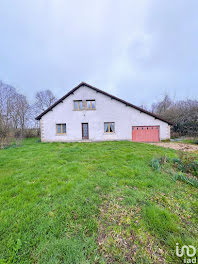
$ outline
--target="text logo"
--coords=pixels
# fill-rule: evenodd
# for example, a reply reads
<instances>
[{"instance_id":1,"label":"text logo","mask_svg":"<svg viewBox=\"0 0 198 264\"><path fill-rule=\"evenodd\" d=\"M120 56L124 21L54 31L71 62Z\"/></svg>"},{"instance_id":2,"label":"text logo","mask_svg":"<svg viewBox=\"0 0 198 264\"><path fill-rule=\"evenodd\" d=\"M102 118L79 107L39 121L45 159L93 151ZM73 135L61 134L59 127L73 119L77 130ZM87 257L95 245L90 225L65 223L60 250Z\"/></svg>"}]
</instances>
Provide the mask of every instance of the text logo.
<instances>
[{"instance_id":1,"label":"text logo","mask_svg":"<svg viewBox=\"0 0 198 264\"><path fill-rule=\"evenodd\" d=\"M195 256L196 252L196 248L194 246L190 245L187 246L187 245L182 246L181 251L179 248L179 243L176 243L176 255L179 257L183 257L185 253L186 250L186 255L191 258ZM197 263L196 258L196 257L193 259L184 258L184 263Z\"/></svg>"}]
</instances>

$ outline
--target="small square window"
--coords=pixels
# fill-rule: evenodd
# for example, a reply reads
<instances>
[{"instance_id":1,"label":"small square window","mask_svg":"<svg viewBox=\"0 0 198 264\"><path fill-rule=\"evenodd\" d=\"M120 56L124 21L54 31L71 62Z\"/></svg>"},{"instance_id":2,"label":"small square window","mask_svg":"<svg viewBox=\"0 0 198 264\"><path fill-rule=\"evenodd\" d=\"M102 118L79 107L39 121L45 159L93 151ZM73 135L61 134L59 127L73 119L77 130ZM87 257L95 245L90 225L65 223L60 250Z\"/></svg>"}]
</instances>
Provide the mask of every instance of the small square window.
<instances>
[{"instance_id":1,"label":"small square window","mask_svg":"<svg viewBox=\"0 0 198 264\"><path fill-rule=\"evenodd\" d=\"M66 124L64 123L62 124L56 124L56 134L58 135L62 135L66 134Z\"/></svg>"},{"instance_id":2,"label":"small square window","mask_svg":"<svg viewBox=\"0 0 198 264\"><path fill-rule=\"evenodd\" d=\"M95 109L95 100L88 100L86 101L87 103L87 109Z\"/></svg>"},{"instance_id":3,"label":"small square window","mask_svg":"<svg viewBox=\"0 0 198 264\"><path fill-rule=\"evenodd\" d=\"M115 123L113 122L105 122L104 125L104 132L107 133L114 133L115 131Z\"/></svg>"},{"instance_id":4,"label":"small square window","mask_svg":"<svg viewBox=\"0 0 198 264\"><path fill-rule=\"evenodd\" d=\"M74 110L82 110L83 108L82 100L75 100L74 103Z\"/></svg>"}]
</instances>

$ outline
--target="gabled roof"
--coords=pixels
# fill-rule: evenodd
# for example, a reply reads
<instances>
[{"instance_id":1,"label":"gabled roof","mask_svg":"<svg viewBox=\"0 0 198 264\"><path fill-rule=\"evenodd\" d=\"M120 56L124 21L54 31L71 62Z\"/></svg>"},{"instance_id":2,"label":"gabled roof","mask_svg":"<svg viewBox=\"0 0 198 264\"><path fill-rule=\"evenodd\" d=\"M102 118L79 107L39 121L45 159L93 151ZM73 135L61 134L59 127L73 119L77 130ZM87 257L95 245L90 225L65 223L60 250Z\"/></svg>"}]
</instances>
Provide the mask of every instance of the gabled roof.
<instances>
[{"instance_id":1,"label":"gabled roof","mask_svg":"<svg viewBox=\"0 0 198 264\"><path fill-rule=\"evenodd\" d=\"M152 113L134 105L128 102L110 94L95 87L88 84L84 82L81 82L80 84L75 87L65 95L54 103L53 105L48 108L38 116L34 119L39 120L40 120L42 116L44 116L47 112L51 111L54 107L60 103L62 103L64 99L68 97L69 95L73 94L76 90L82 86L86 86L92 89L97 92L101 93L111 98L112 99L116 100L139 111L149 115L155 118L156 119L160 120L169 124L172 125L170 122Z\"/></svg>"}]
</instances>

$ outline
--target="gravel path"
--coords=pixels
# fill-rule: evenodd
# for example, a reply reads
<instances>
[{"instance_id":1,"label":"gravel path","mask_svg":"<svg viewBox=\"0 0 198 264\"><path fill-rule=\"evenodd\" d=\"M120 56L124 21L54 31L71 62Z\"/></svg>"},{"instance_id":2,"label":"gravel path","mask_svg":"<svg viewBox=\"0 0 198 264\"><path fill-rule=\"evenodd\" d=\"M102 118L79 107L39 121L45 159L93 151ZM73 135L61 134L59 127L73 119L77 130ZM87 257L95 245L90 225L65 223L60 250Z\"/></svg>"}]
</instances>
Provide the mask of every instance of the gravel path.
<instances>
[{"instance_id":1,"label":"gravel path","mask_svg":"<svg viewBox=\"0 0 198 264\"><path fill-rule=\"evenodd\" d=\"M159 146L167 148L171 148L177 150L187 151L191 152L198 151L198 145L189 144L183 143L174 143L170 142L164 143L165 142L161 142L157 143L150 143L157 146Z\"/></svg>"}]
</instances>

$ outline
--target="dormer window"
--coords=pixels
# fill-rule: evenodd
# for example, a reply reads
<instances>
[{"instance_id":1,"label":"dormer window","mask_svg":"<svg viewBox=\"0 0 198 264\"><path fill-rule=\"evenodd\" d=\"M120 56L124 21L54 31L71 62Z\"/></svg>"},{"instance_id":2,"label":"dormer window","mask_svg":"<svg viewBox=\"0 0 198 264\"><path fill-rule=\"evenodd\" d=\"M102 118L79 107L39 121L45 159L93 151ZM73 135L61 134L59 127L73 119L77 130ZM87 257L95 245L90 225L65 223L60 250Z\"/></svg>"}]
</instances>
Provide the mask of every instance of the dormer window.
<instances>
[{"instance_id":1,"label":"dormer window","mask_svg":"<svg viewBox=\"0 0 198 264\"><path fill-rule=\"evenodd\" d=\"M74 110L82 110L83 108L82 100L75 100L74 103Z\"/></svg>"},{"instance_id":2,"label":"dormer window","mask_svg":"<svg viewBox=\"0 0 198 264\"><path fill-rule=\"evenodd\" d=\"M87 109L91 109L89 110L93 109L96 109L95 100L89 100L85 101L87 102Z\"/></svg>"}]
</instances>

